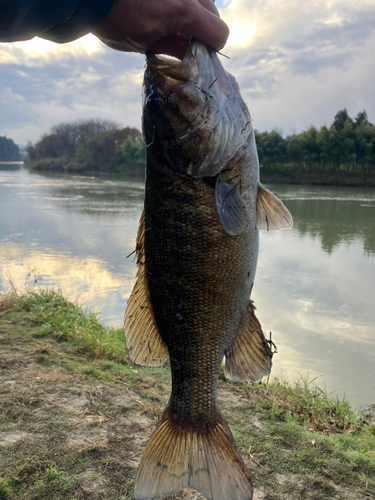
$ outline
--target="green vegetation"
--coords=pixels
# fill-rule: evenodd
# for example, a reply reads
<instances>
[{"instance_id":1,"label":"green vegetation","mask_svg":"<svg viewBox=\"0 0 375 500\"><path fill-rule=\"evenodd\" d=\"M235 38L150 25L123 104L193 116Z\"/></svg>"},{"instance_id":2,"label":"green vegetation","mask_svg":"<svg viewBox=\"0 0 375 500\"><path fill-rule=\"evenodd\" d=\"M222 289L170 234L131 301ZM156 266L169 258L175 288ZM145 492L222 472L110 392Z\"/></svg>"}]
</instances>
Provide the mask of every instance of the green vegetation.
<instances>
[{"instance_id":1,"label":"green vegetation","mask_svg":"<svg viewBox=\"0 0 375 500\"><path fill-rule=\"evenodd\" d=\"M60 291L40 288L37 292L30 290L20 295L15 291L6 297L11 301L13 297L14 303L10 317L21 313L26 314L26 319L39 326L36 334L39 338L51 335L59 341L74 342L79 352L87 355L92 358L106 358L121 363L128 363L123 330L106 327L99 320L99 314L81 307L66 300Z\"/></svg>"},{"instance_id":2,"label":"green vegetation","mask_svg":"<svg viewBox=\"0 0 375 500\"><path fill-rule=\"evenodd\" d=\"M370 418L368 408L357 411L353 410L350 404L345 398L341 399L331 395L314 383L316 379L310 380L307 378L300 377L300 379L291 384L273 380L271 384L275 392L282 403L275 406L274 411L277 416L290 413L297 423L306 427L325 432L358 431Z\"/></svg>"},{"instance_id":3,"label":"green vegetation","mask_svg":"<svg viewBox=\"0 0 375 500\"><path fill-rule=\"evenodd\" d=\"M19 151L19 147L15 144L13 140L8 138L4 136L0 136L0 161L18 161L20 158Z\"/></svg>"},{"instance_id":4,"label":"green vegetation","mask_svg":"<svg viewBox=\"0 0 375 500\"><path fill-rule=\"evenodd\" d=\"M135 128L127 127L120 129L116 123L107 120L93 119L86 121L80 121L69 123L62 123L53 127L49 134L45 134L34 146L30 142L27 147L28 157L28 164L31 170L40 171L44 170L58 172L80 172L89 171L125 173L134 176L144 176L145 152L144 144L141 133Z\"/></svg>"},{"instance_id":5,"label":"green vegetation","mask_svg":"<svg viewBox=\"0 0 375 500\"><path fill-rule=\"evenodd\" d=\"M279 131L263 132L255 131L258 152L261 165L261 180L265 182L280 182L317 184L375 186L375 126L369 122L366 111L359 112L354 120L349 116L347 110L343 109L337 113L331 126L324 125L318 129L312 126L303 132L283 138ZM31 170L45 170L59 172L80 172L89 171L126 173L128 175L144 177L145 159L145 145L140 131L134 128L126 127L121 130L115 122L96 119L56 125L34 145L28 144L28 163Z\"/></svg>"},{"instance_id":6,"label":"green vegetation","mask_svg":"<svg viewBox=\"0 0 375 500\"><path fill-rule=\"evenodd\" d=\"M366 111L360 112L354 120L348 114L347 110L343 109L337 113L332 124L329 128L324 124L319 130L312 126L302 133L289 136L284 139L276 129L271 132L255 132L259 158L262 166L261 175L264 181L327 184L368 185L375 186L375 126L369 122Z\"/></svg>"},{"instance_id":7,"label":"green vegetation","mask_svg":"<svg viewBox=\"0 0 375 500\"><path fill-rule=\"evenodd\" d=\"M170 376L168 367L153 369L134 366L128 361L120 330L111 330L101 324L97 315L65 300L61 292L41 289L37 292L15 293L0 293L0 335L1 349L0 368L0 500L19 500L83 500L87 498L102 500L132 500L137 463L160 414L169 397ZM220 403L259 495L264 500L306 499L311 500L354 500L375 497L375 421L371 408L357 412L347 402L328 395L311 381L303 379L291 384L276 381L253 384L227 382L221 378L219 382ZM192 500L197 495L186 490L168 500Z\"/></svg>"}]
</instances>

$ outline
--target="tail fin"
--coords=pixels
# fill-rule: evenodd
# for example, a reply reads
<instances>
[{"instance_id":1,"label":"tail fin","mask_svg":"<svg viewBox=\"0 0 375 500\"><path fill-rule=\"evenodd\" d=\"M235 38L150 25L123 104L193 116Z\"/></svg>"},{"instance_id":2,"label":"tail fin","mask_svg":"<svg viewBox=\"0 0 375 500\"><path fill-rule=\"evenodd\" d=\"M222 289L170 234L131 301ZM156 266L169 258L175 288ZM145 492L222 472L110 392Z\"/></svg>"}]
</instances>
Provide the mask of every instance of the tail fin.
<instances>
[{"instance_id":1,"label":"tail fin","mask_svg":"<svg viewBox=\"0 0 375 500\"><path fill-rule=\"evenodd\" d=\"M233 437L225 420L222 416L210 425L200 432L188 425L180 426L171 418L170 410L166 408L161 416L157 427L143 455L139 468L135 486L135 498L142 499L159 498L177 493L182 489L188 486L203 494L208 500L251 500L253 496L253 488L249 474L236 448Z\"/></svg>"}]
</instances>

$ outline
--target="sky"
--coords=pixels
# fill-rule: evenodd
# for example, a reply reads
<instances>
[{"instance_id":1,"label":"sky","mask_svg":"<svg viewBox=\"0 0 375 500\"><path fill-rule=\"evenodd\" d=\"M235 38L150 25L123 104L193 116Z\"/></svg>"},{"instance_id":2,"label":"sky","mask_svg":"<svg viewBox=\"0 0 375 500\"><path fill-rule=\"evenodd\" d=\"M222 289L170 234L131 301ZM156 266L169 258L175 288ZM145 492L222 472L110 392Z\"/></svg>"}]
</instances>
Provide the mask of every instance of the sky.
<instances>
[{"instance_id":1,"label":"sky","mask_svg":"<svg viewBox=\"0 0 375 500\"><path fill-rule=\"evenodd\" d=\"M277 128L284 135L301 132L310 126L330 125L339 110L346 108L352 117L365 108L371 122L375 123L375 4L374 0L267 0L217 0L221 16L230 27L231 35L223 51L230 59L222 58L225 68L236 77L253 119L254 127L261 131ZM145 57L140 54L122 53L109 49L92 35L87 35L76 42L60 45L36 38L30 41L8 44L0 43L0 134L13 139L17 144L24 145L29 141L35 142L54 125L63 122L99 117L112 120L124 126L141 127L141 91Z\"/></svg>"}]
</instances>

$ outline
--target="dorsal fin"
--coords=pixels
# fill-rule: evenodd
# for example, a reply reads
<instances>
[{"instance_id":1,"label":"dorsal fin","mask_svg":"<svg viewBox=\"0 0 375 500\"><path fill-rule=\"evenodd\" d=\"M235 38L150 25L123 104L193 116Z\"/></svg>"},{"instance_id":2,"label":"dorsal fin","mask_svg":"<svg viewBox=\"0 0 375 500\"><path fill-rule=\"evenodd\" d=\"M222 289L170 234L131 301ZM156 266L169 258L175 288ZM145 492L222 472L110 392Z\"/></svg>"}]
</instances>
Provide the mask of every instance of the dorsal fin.
<instances>
[{"instance_id":1,"label":"dorsal fin","mask_svg":"<svg viewBox=\"0 0 375 500\"><path fill-rule=\"evenodd\" d=\"M145 366L161 366L166 360L168 355L167 348L160 335L155 319L148 288L148 276L146 270L144 247L145 221L144 211L141 217L137 236L136 249L138 271L136 277L136 282L128 302L124 321L125 337L130 359L137 364Z\"/></svg>"},{"instance_id":2,"label":"dorsal fin","mask_svg":"<svg viewBox=\"0 0 375 500\"><path fill-rule=\"evenodd\" d=\"M266 338L265 337L260 324L254 313L255 308L250 300L247 308L246 313L238 334L232 345L225 354L225 369L224 374L229 380L255 382L268 375L271 370L273 353Z\"/></svg>"},{"instance_id":3,"label":"dorsal fin","mask_svg":"<svg viewBox=\"0 0 375 500\"><path fill-rule=\"evenodd\" d=\"M260 229L270 230L285 229L290 229L293 224L293 220L289 211L285 206L271 191L260 184L258 188L257 199L257 228Z\"/></svg>"}]
</instances>

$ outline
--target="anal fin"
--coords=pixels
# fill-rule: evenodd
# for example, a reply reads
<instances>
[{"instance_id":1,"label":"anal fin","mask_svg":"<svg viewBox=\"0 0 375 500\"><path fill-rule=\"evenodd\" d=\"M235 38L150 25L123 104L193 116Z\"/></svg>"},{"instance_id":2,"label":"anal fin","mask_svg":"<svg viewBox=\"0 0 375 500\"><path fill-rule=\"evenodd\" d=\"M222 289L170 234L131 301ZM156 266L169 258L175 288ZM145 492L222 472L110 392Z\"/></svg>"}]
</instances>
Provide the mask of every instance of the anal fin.
<instances>
[{"instance_id":1,"label":"anal fin","mask_svg":"<svg viewBox=\"0 0 375 500\"><path fill-rule=\"evenodd\" d=\"M253 496L253 489L251 480L245 465L236 448L233 437L225 420L221 414L212 422L206 422L200 431L196 426L174 421L168 406L161 415L156 429L149 442L141 460L136 480L134 496L138 499L146 499L159 498L175 494L185 487L190 487L203 494L207 500L251 500Z\"/></svg>"},{"instance_id":2,"label":"anal fin","mask_svg":"<svg viewBox=\"0 0 375 500\"><path fill-rule=\"evenodd\" d=\"M225 367L224 374L229 380L255 382L268 375L271 370L273 353L268 341L265 337L260 324L254 313L255 308L250 300L247 307L245 316L239 331L232 345L225 354Z\"/></svg>"},{"instance_id":3,"label":"anal fin","mask_svg":"<svg viewBox=\"0 0 375 500\"><path fill-rule=\"evenodd\" d=\"M148 279L145 260L144 249L145 217L143 212L140 221L137 237L136 250L138 271L136 277L136 282L128 302L125 314L124 326L126 342L130 359L137 364L145 366L160 366L166 361L168 354L166 345L162 339L156 324L152 305L148 288Z\"/></svg>"}]
</instances>

